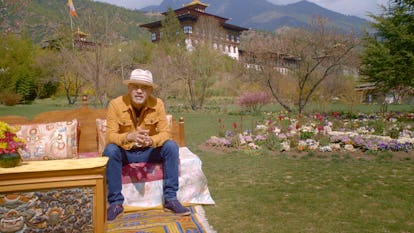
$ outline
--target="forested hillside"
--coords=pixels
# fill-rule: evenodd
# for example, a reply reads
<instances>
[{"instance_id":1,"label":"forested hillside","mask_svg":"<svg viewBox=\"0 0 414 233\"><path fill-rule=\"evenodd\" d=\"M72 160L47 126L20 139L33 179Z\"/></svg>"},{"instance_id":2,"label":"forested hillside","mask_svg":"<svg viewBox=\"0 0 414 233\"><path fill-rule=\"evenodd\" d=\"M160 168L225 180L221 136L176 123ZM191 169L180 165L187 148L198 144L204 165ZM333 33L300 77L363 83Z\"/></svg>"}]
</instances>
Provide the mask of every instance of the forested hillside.
<instances>
[{"instance_id":1,"label":"forested hillside","mask_svg":"<svg viewBox=\"0 0 414 233\"><path fill-rule=\"evenodd\" d=\"M67 5L67 0L55 0L51 1L37 0L5 0L0 3L1 7L0 16L0 30L3 32L13 32L25 35L32 39L36 43L40 43L43 41L57 38L65 31L81 29L80 30L90 35L89 39L96 41L108 43L121 40L130 40L135 39L147 31L139 27L140 24L152 21L160 16L145 14L143 12L131 10L104 3L87 0L79 1L73 1L78 17L72 17L72 21L69 13L69 9Z\"/></svg>"}]
</instances>

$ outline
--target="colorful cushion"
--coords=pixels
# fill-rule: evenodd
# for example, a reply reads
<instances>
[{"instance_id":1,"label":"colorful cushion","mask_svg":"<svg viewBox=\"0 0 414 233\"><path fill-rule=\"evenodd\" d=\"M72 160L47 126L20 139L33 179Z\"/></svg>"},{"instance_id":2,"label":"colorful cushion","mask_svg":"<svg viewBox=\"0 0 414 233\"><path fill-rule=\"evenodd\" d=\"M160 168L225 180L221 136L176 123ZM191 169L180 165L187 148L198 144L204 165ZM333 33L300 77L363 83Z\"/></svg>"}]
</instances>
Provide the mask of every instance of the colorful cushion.
<instances>
[{"instance_id":1,"label":"colorful cushion","mask_svg":"<svg viewBox=\"0 0 414 233\"><path fill-rule=\"evenodd\" d=\"M123 166L122 177L122 193L125 199L123 204L128 208L154 208L162 205L163 201L163 181L159 175L162 171L162 166L153 164L140 165L137 171L132 172L133 168L130 166ZM186 147L180 147L179 150L180 163L179 168L179 189L177 193L177 197L180 202L186 204L215 204L215 203L210 194L207 183L207 179L202 170L202 163L199 157L193 153ZM139 170L146 171L141 173Z\"/></svg>"},{"instance_id":2,"label":"colorful cushion","mask_svg":"<svg viewBox=\"0 0 414 233\"><path fill-rule=\"evenodd\" d=\"M78 142L78 121L75 119L71 121L54 122L50 123L36 124L18 125L19 131L15 134L19 137L25 140L27 147L24 149L19 151L24 161L45 160L61 159L78 158L77 148Z\"/></svg>"}]
</instances>

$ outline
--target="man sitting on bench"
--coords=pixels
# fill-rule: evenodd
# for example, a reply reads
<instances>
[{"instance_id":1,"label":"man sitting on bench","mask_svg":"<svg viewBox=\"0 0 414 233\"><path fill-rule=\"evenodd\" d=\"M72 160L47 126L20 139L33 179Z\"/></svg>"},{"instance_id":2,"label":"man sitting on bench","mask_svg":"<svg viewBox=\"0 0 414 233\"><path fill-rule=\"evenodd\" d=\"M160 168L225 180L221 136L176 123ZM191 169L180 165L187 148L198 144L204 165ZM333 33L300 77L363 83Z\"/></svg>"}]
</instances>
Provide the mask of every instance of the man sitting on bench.
<instances>
[{"instance_id":1,"label":"man sitting on bench","mask_svg":"<svg viewBox=\"0 0 414 233\"><path fill-rule=\"evenodd\" d=\"M190 211L182 205L177 199L177 193L179 185L178 180L179 150L178 146L175 141L171 140L164 104L162 100L152 95L153 90L156 86L153 82L152 74L149 70L136 69L131 72L130 80L124 80L123 83L128 86L128 93L110 101L107 113L107 124L106 141L108 142L102 155L109 157L106 173L107 183L107 198L110 205L107 211L107 217L109 221L114 220L117 216L123 212L122 180L121 181L122 166L130 163L147 162L163 162L164 168L164 180L163 184L164 206L165 210L171 211L180 215L189 215Z\"/></svg>"}]
</instances>

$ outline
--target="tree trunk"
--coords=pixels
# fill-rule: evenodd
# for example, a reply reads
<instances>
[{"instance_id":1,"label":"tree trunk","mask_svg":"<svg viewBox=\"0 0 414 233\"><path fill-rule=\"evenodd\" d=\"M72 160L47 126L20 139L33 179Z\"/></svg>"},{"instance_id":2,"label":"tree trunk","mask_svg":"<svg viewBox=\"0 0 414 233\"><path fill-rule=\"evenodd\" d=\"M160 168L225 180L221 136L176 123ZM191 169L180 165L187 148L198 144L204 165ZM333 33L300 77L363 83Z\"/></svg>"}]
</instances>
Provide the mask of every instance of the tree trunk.
<instances>
[{"instance_id":1,"label":"tree trunk","mask_svg":"<svg viewBox=\"0 0 414 233\"><path fill-rule=\"evenodd\" d=\"M268 79L268 82L267 82L272 94L276 100L284 109L290 113L292 112L292 109L287 105L283 103L277 94L274 90L271 84L270 79Z\"/></svg>"}]
</instances>

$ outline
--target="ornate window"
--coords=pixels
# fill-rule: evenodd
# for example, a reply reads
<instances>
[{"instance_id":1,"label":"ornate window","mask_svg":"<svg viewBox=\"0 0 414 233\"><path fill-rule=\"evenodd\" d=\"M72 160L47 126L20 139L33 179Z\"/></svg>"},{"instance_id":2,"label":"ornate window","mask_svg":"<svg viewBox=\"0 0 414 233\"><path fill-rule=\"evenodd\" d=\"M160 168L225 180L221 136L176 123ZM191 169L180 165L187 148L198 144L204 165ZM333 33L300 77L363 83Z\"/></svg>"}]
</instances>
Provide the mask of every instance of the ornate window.
<instances>
[{"instance_id":1,"label":"ornate window","mask_svg":"<svg viewBox=\"0 0 414 233\"><path fill-rule=\"evenodd\" d=\"M184 26L183 29L184 29L184 33L187 34L192 34L192 26Z\"/></svg>"}]
</instances>

